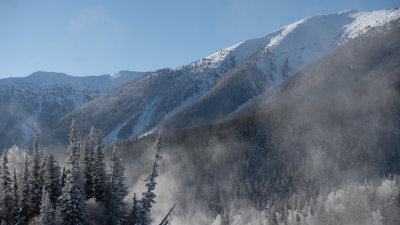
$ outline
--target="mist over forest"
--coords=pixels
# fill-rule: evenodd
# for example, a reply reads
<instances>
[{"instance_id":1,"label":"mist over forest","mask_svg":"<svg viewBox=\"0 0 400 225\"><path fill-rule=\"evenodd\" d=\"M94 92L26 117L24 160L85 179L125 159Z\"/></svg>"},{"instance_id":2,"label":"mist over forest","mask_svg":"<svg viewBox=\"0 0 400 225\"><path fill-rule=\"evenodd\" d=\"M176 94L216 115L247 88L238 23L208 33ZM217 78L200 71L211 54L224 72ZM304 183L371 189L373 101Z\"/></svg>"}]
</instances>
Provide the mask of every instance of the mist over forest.
<instances>
[{"instance_id":1,"label":"mist over forest","mask_svg":"<svg viewBox=\"0 0 400 225\"><path fill-rule=\"evenodd\" d=\"M307 18L282 28L263 37L242 42L188 65L173 69L163 69L147 73L124 71L108 76L77 78L63 74L39 72L26 78L0 79L0 143L3 148L0 163L0 220L2 225L151 225L328 225L332 224L355 225L399 225L400 219L400 9L391 9L369 12L348 11Z\"/></svg>"}]
</instances>

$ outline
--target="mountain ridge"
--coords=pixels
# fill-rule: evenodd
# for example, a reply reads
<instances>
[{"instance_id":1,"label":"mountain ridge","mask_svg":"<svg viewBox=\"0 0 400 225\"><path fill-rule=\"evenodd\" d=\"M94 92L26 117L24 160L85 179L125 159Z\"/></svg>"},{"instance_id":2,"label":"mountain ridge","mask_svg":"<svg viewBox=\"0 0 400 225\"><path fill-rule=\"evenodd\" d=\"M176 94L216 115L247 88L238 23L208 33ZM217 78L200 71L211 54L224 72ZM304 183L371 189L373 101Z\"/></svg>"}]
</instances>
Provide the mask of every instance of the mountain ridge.
<instances>
[{"instance_id":1,"label":"mountain ridge","mask_svg":"<svg viewBox=\"0 0 400 225\"><path fill-rule=\"evenodd\" d=\"M129 70L93 77L77 78L61 73L56 79L45 72L39 71L25 78L8 78L0 80L0 88L2 86L1 101L6 102L13 98L13 104L4 104L8 110L22 110L21 115L13 115L5 110L1 112L7 115L3 122L9 127L12 120L26 121L23 129L14 124L11 133L19 137L17 143L24 143L29 138L21 138L21 130L31 130L25 136L32 136L33 132L54 133L54 139L64 143L64 138L72 118L82 119L83 130L87 130L93 125L102 130L108 146L115 138L122 140L128 140L158 129L180 129L213 123L236 111L327 53L332 49L344 43L349 39L355 38L373 28L382 26L400 17L400 9L391 9L368 12L360 12L348 10L326 15L309 17L283 27L261 37L247 40L223 49L192 63L172 69L163 69L152 72L129 76ZM47 118L50 122L41 130L37 122L43 106L41 102L44 95L36 92L37 89L43 89L45 93L53 92L50 96L57 92L58 97L45 98L48 116L41 116L42 122ZM29 96L28 103L20 102L18 98L25 95ZM0 135L0 141L6 139L9 135L5 133Z\"/></svg>"},{"instance_id":2,"label":"mountain ridge","mask_svg":"<svg viewBox=\"0 0 400 225\"><path fill-rule=\"evenodd\" d=\"M396 9L367 12L346 11L322 16L310 17L286 26L260 38L242 42L212 54L205 58L175 69L167 69L159 70L133 82L131 82L100 97L64 116L56 127L56 134L61 137L67 131L71 118L82 118L87 123L83 125L86 130L92 124L96 124L104 133L106 140L112 140L116 137L121 140L127 140L144 134L155 129L159 129L161 123L163 128L172 129L180 129L214 122L233 111L253 98L268 90L311 63L348 39L354 38L374 27L381 26L400 17L400 10ZM239 93L235 92L234 86L247 93L239 103L234 102ZM219 112L220 104L225 100L230 101L234 104L223 106L227 108ZM114 115L111 122L104 121L108 115ZM119 113L108 106L118 106ZM242 68L244 75L238 70ZM204 99L213 99L211 102Z\"/></svg>"},{"instance_id":3,"label":"mountain ridge","mask_svg":"<svg viewBox=\"0 0 400 225\"><path fill-rule=\"evenodd\" d=\"M348 11L335 14L306 18L283 28L285 35L278 37L256 54L239 66L230 71L216 83L216 85L212 88L195 103L175 115L168 121L163 123L162 126L167 129L180 129L199 125L210 124L234 111L262 93L267 91L288 77L299 71L322 56L330 50L330 48L342 44L349 39L357 37L356 34L363 34L364 30L355 31L342 28L349 24L349 18L355 13L357 16L352 22L360 23L358 14L363 16L366 14L353 11ZM366 13L367 18L366 27L372 24L369 17L376 17L376 13L382 15L385 11L374 12ZM312 30L316 30L321 31L325 26L330 26L324 34L314 37ZM308 54L304 54L303 51L308 48L313 48ZM390 10L393 15L399 16L399 12ZM288 41L285 45L280 46L276 43ZM315 39L324 39L322 43L316 43ZM341 36L345 34L352 35L351 37ZM345 13L350 16L342 18ZM300 34L296 33L296 29L300 30ZM191 119L191 115L197 116ZM311 45L306 43L311 41ZM273 49L275 45L278 49Z\"/></svg>"},{"instance_id":4,"label":"mountain ridge","mask_svg":"<svg viewBox=\"0 0 400 225\"><path fill-rule=\"evenodd\" d=\"M39 71L24 77L17 77L0 79L0 116L0 127L4 130L0 134L0 144L7 147L13 144L23 145L33 137L34 133L45 133L49 132L49 124L54 123L65 114L91 100L133 79L142 76L145 72L140 72L120 71L118 77L107 75L82 77L71 76L63 73L47 72Z\"/></svg>"}]
</instances>

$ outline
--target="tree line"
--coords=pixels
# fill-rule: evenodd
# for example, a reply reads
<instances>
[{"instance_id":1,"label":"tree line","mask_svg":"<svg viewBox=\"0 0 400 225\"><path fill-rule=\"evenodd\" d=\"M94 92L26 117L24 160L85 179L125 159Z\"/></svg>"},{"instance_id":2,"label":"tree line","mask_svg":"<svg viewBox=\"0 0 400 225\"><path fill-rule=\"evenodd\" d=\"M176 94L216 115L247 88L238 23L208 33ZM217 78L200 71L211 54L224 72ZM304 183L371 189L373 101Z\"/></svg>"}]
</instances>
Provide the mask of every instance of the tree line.
<instances>
[{"instance_id":1,"label":"tree line","mask_svg":"<svg viewBox=\"0 0 400 225\"><path fill-rule=\"evenodd\" d=\"M124 200L128 193L125 182L124 167L121 160L119 150L114 140L108 170L105 161L105 151L100 132L96 133L92 126L89 134L82 140L81 132L77 131L75 120L73 118L69 138L69 143L65 160L66 166L61 169L53 154L49 154L39 148L39 136L35 134L32 154L30 154L29 149L25 148L23 168L18 174L15 168L10 168L9 158L6 150L2 152L0 171L0 220L2 225L14 224L19 225L35 224L58 225L103 224L118 225L122 224L135 225L146 225L152 223L151 209L155 202L156 179L158 175L158 166L161 159L161 135L159 135L153 147L155 155L152 171L145 180L146 190L138 200L134 193L133 203L129 204ZM171 215L174 205L160 224L165 225L171 223Z\"/></svg>"}]
</instances>

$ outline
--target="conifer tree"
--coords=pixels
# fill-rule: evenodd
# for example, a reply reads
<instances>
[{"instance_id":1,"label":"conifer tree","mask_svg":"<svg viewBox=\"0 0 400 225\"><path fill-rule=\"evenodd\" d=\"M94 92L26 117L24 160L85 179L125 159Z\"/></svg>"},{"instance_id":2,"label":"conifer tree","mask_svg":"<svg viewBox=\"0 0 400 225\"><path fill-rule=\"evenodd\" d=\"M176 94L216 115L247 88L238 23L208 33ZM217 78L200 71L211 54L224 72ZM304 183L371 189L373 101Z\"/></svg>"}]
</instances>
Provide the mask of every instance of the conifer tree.
<instances>
[{"instance_id":1,"label":"conifer tree","mask_svg":"<svg viewBox=\"0 0 400 225\"><path fill-rule=\"evenodd\" d=\"M25 152L24 169L21 184L21 196L19 202L16 219L17 223L17 224L21 224L23 225L28 224L30 219L32 216L32 207L30 195L30 190L29 169L29 153L27 148L26 147Z\"/></svg>"},{"instance_id":2,"label":"conifer tree","mask_svg":"<svg viewBox=\"0 0 400 225\"><path fill-rule=\"evenodd\" d=\"M75 124L75 120L72 120L71 126L70 141L67 151L68 152L67 163L69 170L67 174L66 182L64 187L62 191L62 195L59 199L58 218L61 224L66 225L79 225L84 223L85 199L83 187L83 183L79 161L79 149Z\"/></svg>"},{"instance_id":3,"label":"conifer tree","mask_svg":"<svg viewBox=\"0 0 400 225\"><path fill-rule=\"evenodd\" d=\"M94 126L91 126L91 128L88 136L90 145L94 150L96 139L96 138Z\"/></svg>"},{"instance_id":4,"label":"conifer tree","mask_svg":"<svg viewBox=\"0 0 400 225\"><path fill-rule=\"evenodd\" d=\"M61 178L61 187L63 188L65 185L67 174L64 166L63 168Z\"/></svg>"},{"instance_id":5,"label":"conifer tree","mask_svg":"<svg viewBox=\"0 0 400 225\"><path fill-rule=\"evenodd\" d=\"M80 118L79 127L78 142L79 154L81 154L82 146L82 142L83 126L82 117Z\"/></svg>"},{"instance_id":6,"label":"conifer tree","mask_svg":"<svg viewBox=\"0 0 400 225\"><path fill-rule=\"evenodd\" d=\"M110 196L109 209L109 214L111 218L112 224L120 224L124 223L125 213L126 208L125 204L123 200L127 194L127 190L125 186L124 168L121 161L119 152L118 148L115 142L114 143L112 154L110 161L110 188L109 192Z\"/></svg>"},{"instance_id":7,"label":"conifer tree","mask_svg":"<svg viewBox=\"0 0 400 225\"><path fill-rule=\"evenodd\" d=\"M102 143L101 134L98 134L97 137L95 152L94 167L94 193L95 199L99 202L103 202L101 203L106 204L106 199L107 179L106 166L104 162L104 152Z\"/></svg>"},{"instance_id":8,"label":"conifer tree","mask_svg":"<svg viewBox=\"0 0 400 225\"><path fill-rule=\"evenodd\" d=\"M173 212L175 208L177 203L175 203L164 218L163 219L159 225L171 225L172 221Z\"/></svg>"},{"instance_id":9,"label":"conifer tree","mask_svg":"<svg viewBox=\"0 0 400 225\"><path fill-rule=\"evenodd\" d=\"M42 182L40 174L41 168L41 161L39 145L38 138L38 134L36 133L34 138L33 147L33 153L31 163L30 175L29 179L30 185L30 201L32 205L32 216L35 216L40 214L41 193L42 189Z\"/></svg>"},{"instance_id":10,"label":"conifer tree","mask_svg":"<svg viewBox=\"0 0 400 225\"><path fill-rule=\"evenodd\" d=\"M17 211L19 203L19 188L18 184L17 175L15 167L14 166L13 175L13 192L14 208L14 220L17 215ZM14 221L15 223L15 220Z\"/></svg>"},{"instance_id":11,"label":"conifer tree","mask_svg":"<svg viewBox=\"0 0 400 225\"><path fill-rule=\"evenodd\" d=\"M47 158L48 160L48 155L45 149L41 152L40 163L40 186L42 187L41 192L42 195L42 191L44 184L44 175L46 171L47 167L46 169Z\"/></svg>"},{"instance_id":12,"label":"conifer tree","mask_svg":"<svg viewBox=\"0 0 400 225\"><path fill-rule=\"evenodd\" d=\"M46 186L46 184L43 188L42 193L41 212L41 222L45 225L49 225L56 224L55 221L56 221L55 218L53 204L51 200L51 194Z\"/></svg>"},{"instance_id":13,"label":"conifer tree","mask_svg":"<svg viewBox=\"0 0 400 225\"><path fill-rule=\"evenodd\" d=\"M6 151L4 149L1 157L0 180L0 221L4 221L6 224L10 224L13 218L12 217L14 208L12 192L12 180L10 172L8 166L8 157Z\"/></svg>"},{"instance_id":14,"label":"conifer tree","mask_svg":"<svg viewBox=\"0 0 400 225\"><path fill-rule=\"evenodd\" d=\"M52 207L56 207L57 201L61 194L62 189L61 185L60 174L60 168L57 163L55 159L53 154L51 154L47 157L46 158L45 171L43 175L44 184L45 188L49 195L50 202Z\"/></svg>"},{"instance_id":15,"label":"conifer tree","mask_svg":"<svg viewBox=\"0 0 400 225\"><path fill-rule=\"evenodd\" d=\"M90 153L90 157L92 160L93 163L95 155L96 139L95 130L93 126L92 125L90 132L88 136L88 144L90 151L91 149Z\"/></svg>"},{"instance_id":16,"label":"conifer tree","mask_svg":"<svg viewBox=\"0 0 400 225\"><path fill-rule=\"evenodd\" d=\"M140 224L145 225L152 223L151 219L151 215L150 213L152 206L155 202L155 200L154 200L156 196L154 192L156 185L157 184L155 180L158 175L158 164L159 162L162 158L160 154L161 148L161 135L159 135L153 147L153 148L155 152L155 158L152 171L150 175L145 179L146 183L147 191L143 193L142 194L142 198L140 202L141 207L139 211Z\"/></svg>"},{"instance_id":17,"label":"conifer tree","mask_svg":"<svg viewBox=\"0 0 400 225\"><path fill-rule=\"evenodd\" d=\"M93 167L93 147L90 142L91 142L88 137L85 137L83 145L83 153L82 166L84 182L84 187L86 199L90 199L94 196L93 181L94 170Z\"/></svg>"},{"instance_id":18,"label":"conifer tree","mask_svg":"<svg viewBox=\"0 0 400 225\"><path fill-rule=\"evenodd\" d=\"M139 201L137 200L136 193L134 193L133 201L133 205L129 215L128 218L128 224L131 225L138 225L140 221L139 216L139 212L140 208L139 205Z\"/></svg>"}]
</instances>

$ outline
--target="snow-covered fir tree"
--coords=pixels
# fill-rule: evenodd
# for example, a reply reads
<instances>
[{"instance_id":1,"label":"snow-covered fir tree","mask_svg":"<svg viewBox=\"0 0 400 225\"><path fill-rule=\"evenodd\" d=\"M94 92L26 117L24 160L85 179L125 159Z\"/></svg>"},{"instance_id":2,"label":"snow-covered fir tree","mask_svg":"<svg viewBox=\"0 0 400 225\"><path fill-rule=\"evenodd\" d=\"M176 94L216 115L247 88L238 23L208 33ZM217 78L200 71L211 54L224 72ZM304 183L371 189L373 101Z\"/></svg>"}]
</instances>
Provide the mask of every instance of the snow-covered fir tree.
<instances>
[{"instance_id":1,"label":"snow-covered fir tree","mask_svg":"<svg viewBox=\"0 0 400 225\"><path fill-rule=\"evenodd\" d=\"M47 158L48 160L48 154L45 149L42 152L41 150L40 165L40 185L42 188L43 190L44 182L44 175L46 171L47 167L46 169ZM42 195L42 191L41 189L41 193Z\"/></svg>"},{"instance_id":2,"label":"snow-covered fir tree","mask_svg":"<svg viewBox=\"0 0 400 225\"><path fill-rule=\"evenodd\" d=\"M30 189L29 168L29 152L27 148L25 150L25 158L24 163L23 174L21 182L21 186L20 199L18 202L18 207L15 220L18 221L15 223L23 225L28 224L30 219L32 216L32 205L30 195Z\"/></svg>"},{"instance_id":3,"label":"snow-covered fir tree","mask_svg":"<svg viewBox=\"0 0 400 225\"><path fill-rule=\"evenodd\" d=\"M30 174L29 178L30 186L30 196L32 207L32 216L35 216L40 214L41 193L42 189L41 168L41 162L40 151L39 147L38 134L36 133L34 138L33 147L33 152L31 162Z\"/></svg>"},{"instance_id":4,"label":"snow-covered fir tree","mask_svg":"<svg viewBox=\"0 0 400 225\"><path fill-rule=\"evenodd\" d=\"M90 198L94 197L93 178L94 174L93 157L94 146L92 143L91 137L93 136L92 133L94 131L92 127L89 137L85 137L83 144L83 150L82 166L84 182L84 187L86 199L90 199Z\"/></svg>"},{"instance_id":5,"label":"snow-covered fir tree","mask_svg":"<svg viewBox=\"0 0 400 225\"><path fill-rule=\"evenodd\" d=\"M62 191L60 176L61 176L60 171L60 167L59 167L57 162L55 159L53 154L51 154L46 158L45 171L43 177L45 188L49 195L50 201L52 207L56 207L57 201L61 194L61 189Z\"/></svg>"},{"instance_id":6,"label":"snow-covered fir tree","mask_svg":"<svg viewBox=\"0 0 400 225\"><path fill-rule=\"evenodd\" d=\"M59 199L58 214L58 219L62 225L77 225L84 224L85 219L84 215L85 209L85 199L83 187L83 180L81 174L79 159L80 159L77 133L75 124L75 120L72 120L71 126L70 139L69 145L67 151L68 152L67 161L69 172L67 172L67 176L65 185L62 190L62 194Z\"/></svg>"},{"instance_id":7,"label":"snow-covered fir tree","mask_svg":"<svg viewBox=\"0 0 400 225\"><path fill-rule=\"evenodd\" d=\"M126 212L126 206L124 202L124 199L128 192L125 186L124 168L121 161L120 156L119 150L114 141L114 143L112 154L110 161L110 186L109 193L110 197L109 208L109 213L111 220L111 224L124 224L125 220L124 220Z\"/></svg>"},{"instance_id":8,"label":"snow-covered fir tree","mask_svg":"<svg viewBox=\"0 0 400 225\"><path fill-rule=\"evenodd\" d=\"M64 166L62 170L61 181L61 187L63 188L65 185L67 174L66 169L65 171L65 167Z\"/></svg>"},{"instance_id":9,"label":"snow-covered fir tree","mask_svg":"<svg viewBox=\"0 0 400 225\"><path fill-rule=\"evenodd\" d=\"M13 173L13 193L14 207L13 211L14 211L13 215L14 219L14 223L17 215L17 211L19 203L19 194L20 188L19 190L17 174L15 167L14 166Z\"/></svg>"},{"instance_id":10,"label":"snow-covered fir tree","mask_svg":"<svg viewBox=\"0 0 400 225\"><path fill-rule=\"evenodd\" d=\"M139 206L139 201L137 200L136 193L134 193L132 209L131 209L129 214L128 217L128 221L127 221L129 225L138 225L140 221L139 214L140 207Z\"/></svg>"},{"instance_id":11,"label":"snow-covered fir tree","mask_svg":"<svg viewBox=\"0 0 400 225\"><path fill-rule=\"evenodd\" d=\"M155 158L151 174L145 179L147 191L141 194L143 195L141 200L140 201L140 208L139 212L140 224L144 225L151 224L152 220L151 219L151 209L153 205L155 202L155 198L156 196L154 192L156 185L157 184L155 180L158 176L158 166L159 162L162 158L160 153L161 149L161 135L159 135L153 147L153 148L155 152Z\"/></svg>"},{"instance_id":12,"label":"snow-covered fir tree","mask_svg":"<svg viewBox=\"0 0 400 225\"><path fill-rule=\"evenodd\" d=\"M164 218L163 219L159 225L171 225L172 223L172 214L175 208L177 203L175 203Z\"/></svg>"},{"instance_id":13,"label":"snow-covered fir tree","mask_svg":"<svg viewBox=\"0 0 400 225\"><path fill-rule=\"evenodd\" d=\"M93 175L94 183L94 194L96 201L106 204L107 179L108 175L107 177L106 166L104 160L104 151L102 141L101 134L97 134L97 138L95 151L94 168L94 177Z\"/></svg>"},{"instance_id":14,"label":"snow-covered fir tree","mask_svg":"<svg viewBox=\"0 0 400 225\"><path fill-rule=\"evenodd\" d=\"M46 184L43 188L42 192L41 211L41 215L40 219L43 224L46 225L52 225L56 224L56 220L55 215L53 202L51 200L51 194L46 186Z\"/></svg>"},{"instance_id":15,"label":"snow-covered fir tree","mask_svg":"<svg viewBox=\"0 0 400 225\"><path fill-rule=\"evenodd\" d=\"M14 208L14 203L12 193L12 179L8 166L8 157L5 149L3 151L1 159L0 176L0 221L2 221L2 223L11 224L13 217L12 219Z\"/></svg>"}]
</instances>

